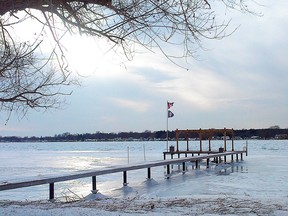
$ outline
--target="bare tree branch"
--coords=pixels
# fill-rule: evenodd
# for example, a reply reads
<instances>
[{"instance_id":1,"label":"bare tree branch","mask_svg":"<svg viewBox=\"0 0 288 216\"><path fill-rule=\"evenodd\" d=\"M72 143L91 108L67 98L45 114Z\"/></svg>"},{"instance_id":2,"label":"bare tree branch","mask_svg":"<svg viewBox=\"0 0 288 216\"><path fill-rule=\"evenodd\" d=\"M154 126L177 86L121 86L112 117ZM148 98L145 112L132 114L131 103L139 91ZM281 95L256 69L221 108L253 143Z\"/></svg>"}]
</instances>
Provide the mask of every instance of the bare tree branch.
<instances>
[{"instance_id":1,"label":"bare tree branch","mask_svg":"<svg viewBox=\"0 0 288 216\"><path fill-rule=\"evenodd\" d=\"M62 86L67 86L72 84L76 84L76 80L70 79L71 72L58 72L50 66L50 64L53 58L53 52L47 57L39 60L39 54L36 58L35 52L41 43L41 40L37 43L33 44L26 43L16 44L3 27L2 29L0 39L0 111L7 112L16 111L23 115L30 109L39 109L58 108L64 101L60 96L72 94L61 90Z\"/></svg>"},{"instance_id":2,"label":"bare tree branch","mask_svg":"<svg viewBox=\"0 0 288 216\"><path fill-rule=\"evenodd\" d=\"M235 10L252 13L246 4L254 0L220 0L216 2L211 0L79 0L0 0L0 96L0 111L21 110L24 114L29 109L54 107L59 104L60 96L69 94L62 91L61 87L74 84L65 56L65 52L61 43L61 39L66 32L83 34L106 39L122 49L127 57L132 56L131 44L138 43L149 50L157 48L169 59L174 62L174 58L193 58L203 39L220 39L230 34L233 30L227 33L227 28L230 20L219 19L214 10L216 4ZM47 59L40 59L35 56L41 42L37 39L33 42L18 42L9 31L16 25L30 19L35 20L43 26L42 31L46 29L50 32L55 43L55 48ZM167 43L169 45L182 46L182 52L176 56L175 52L170 53L166 48ZM49 68L51 60L59 62L57 68Z\"/></svg>"}]
</instances>

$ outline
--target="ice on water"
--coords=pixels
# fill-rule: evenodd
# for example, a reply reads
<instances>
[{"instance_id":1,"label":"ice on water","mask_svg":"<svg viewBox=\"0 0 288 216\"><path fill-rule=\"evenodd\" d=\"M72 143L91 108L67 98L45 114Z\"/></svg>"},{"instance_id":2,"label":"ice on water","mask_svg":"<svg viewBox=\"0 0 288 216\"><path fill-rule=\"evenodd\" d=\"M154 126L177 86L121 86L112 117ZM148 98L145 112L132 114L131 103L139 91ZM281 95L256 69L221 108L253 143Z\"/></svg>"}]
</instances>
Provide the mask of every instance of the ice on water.
<instances>
[{"instance_id":1,"label":"ice on water","mask_svg":"<svg viewBox=\"0 0 288 216\"><path fill-rule=\"evenodd\" d=\"M144 199L166 199L178 197L194 198L201 197L236 197L241 199L260 200L264 199L288 203L288 187L287 183L288 175L288 140L249 140L249 146L248 157L244 156L244 161L210 166L207 170L206 164L202 164L201 169L197 170L193 169L193 164L187 164L187 170L184 174L181 168L174 164L171 177L167 179L165 175L165 167L156 167L151 169L153 179L147 180L147 170L128 171L128 186L122 187L122 173L111 174L97 177L97 188L99 192L98 196L118 198L127 198L140 197ZM161 160L166 146L166 142L79 142L75 143L0 143L0 156L1 160L0 167L0 184L14 180L43 175L59 174L114 165L157 160ZM48 185L39 186L0 192L0 200L41 200L48 198ZM55 184L55 197L61 197L72 193L84 197L91 197L91 178L84 178ZM236 150L243 149L246 141L238 139L235 143ZM222 145L222 141L213 141L212 146L215 150ZM197 148L198 141L190 141L190 148ZM208 144L204 142L203 147L208 149ZM180 147L186 145L182 143Z\"/></svg>"}]
</instances>

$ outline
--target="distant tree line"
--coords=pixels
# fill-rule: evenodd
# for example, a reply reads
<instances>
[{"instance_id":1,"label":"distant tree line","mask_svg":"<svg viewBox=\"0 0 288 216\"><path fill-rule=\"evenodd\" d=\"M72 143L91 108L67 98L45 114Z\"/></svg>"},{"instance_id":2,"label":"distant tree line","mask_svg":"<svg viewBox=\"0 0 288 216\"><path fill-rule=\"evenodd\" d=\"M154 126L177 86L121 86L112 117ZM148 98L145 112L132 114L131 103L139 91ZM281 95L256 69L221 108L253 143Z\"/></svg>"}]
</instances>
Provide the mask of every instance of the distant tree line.
<instances>
[{"instance_id":1,"label":"distant tree line","mask_svg":"<svg viewBox=\"0 0 288 216\"><path fill-rule=\"evenodd\" d=\"M155 131L151 131L147 130L143 132L129 132L109 133L101 132L78 134L72 134L68 132L52 136L38 137L34 136L30 137L26 137L10 136L0 137L0 142L69 142L92 141L147 141L166 140L167 134L165 130ZM235 139L288 139L288 129L282 129L277 126L275 126L265 129L248 129L234 130ZM175 131L169 131L168 135L170 140L175 139ZM220 139L224 134L214 134L213 139ZM192 139L194 138L197 139L199 135L193 134L188 137ZM185 134L183 134L178 138L185 139Z\"/></svg>"}]
</instances>

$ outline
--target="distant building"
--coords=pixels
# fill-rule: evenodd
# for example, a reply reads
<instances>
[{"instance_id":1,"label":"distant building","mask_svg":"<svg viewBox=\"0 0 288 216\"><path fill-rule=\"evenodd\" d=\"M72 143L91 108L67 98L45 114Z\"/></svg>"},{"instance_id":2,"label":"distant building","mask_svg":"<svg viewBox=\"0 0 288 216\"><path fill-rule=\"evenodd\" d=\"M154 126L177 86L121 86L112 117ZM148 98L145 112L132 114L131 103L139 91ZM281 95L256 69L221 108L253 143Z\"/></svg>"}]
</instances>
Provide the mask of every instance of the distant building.
<instances>
[{"instance_id":1,"label":"distant building","mask_svg":"<svg viewBox=\"0 0 288 216\"><path fill-rule=\"evenodd\" d=\"M288 139L288 134L277 134L276 136L275 134L275 139Z\"/></svg>"}]
</instances>

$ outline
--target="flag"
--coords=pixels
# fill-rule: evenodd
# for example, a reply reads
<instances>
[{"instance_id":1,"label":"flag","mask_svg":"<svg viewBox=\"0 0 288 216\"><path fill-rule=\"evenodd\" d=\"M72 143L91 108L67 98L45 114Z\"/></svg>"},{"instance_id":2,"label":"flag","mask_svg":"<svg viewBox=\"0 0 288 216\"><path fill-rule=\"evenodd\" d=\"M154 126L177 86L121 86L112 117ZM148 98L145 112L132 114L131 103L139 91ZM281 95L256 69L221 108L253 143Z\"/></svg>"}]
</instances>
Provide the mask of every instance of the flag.
<instances>
[{"instance_id":1,"label":"flag","mask_svg":"<svg viewBox=\"0 0 288 216\"><path fill-rule=\"evenodd\" d=\"M173 112L169 110L168 113L168 118L170 118L174 116L174 113Z\"/></svg>"},{"instance_id":2,"label":"flag","mask_svg":"<svg viewBox=\"0 0 288 216\"><path fill-rule=\"evenodd\" d=\"M169 110L174 104L174 102L167 102L167 106Z\"/></svg>"}]
</instances>

